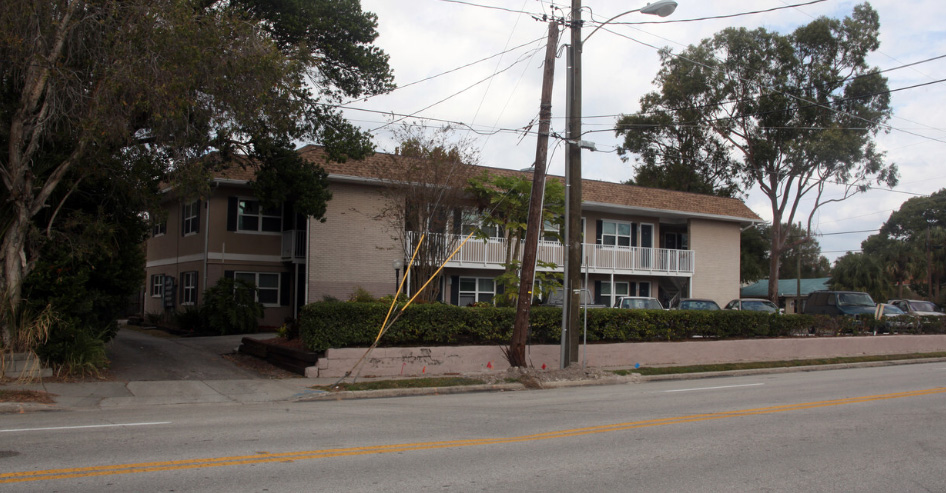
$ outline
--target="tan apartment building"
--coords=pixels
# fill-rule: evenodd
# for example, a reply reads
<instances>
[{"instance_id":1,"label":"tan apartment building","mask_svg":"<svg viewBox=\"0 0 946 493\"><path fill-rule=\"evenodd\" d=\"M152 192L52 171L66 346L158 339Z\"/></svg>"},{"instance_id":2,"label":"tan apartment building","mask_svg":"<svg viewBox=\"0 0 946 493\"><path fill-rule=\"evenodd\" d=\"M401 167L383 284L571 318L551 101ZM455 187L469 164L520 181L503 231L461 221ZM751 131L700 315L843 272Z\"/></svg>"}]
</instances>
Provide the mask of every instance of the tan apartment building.
<instances>
[{"instance_id":1,"label":"tan apartment building","mask_svg":"<svg viewBox=\"0 0 946 493\"><path fill-rule=\"evenodd\" d=\"M379 153L364 160L337 163L325 161L322 149L311 145L298 151L307 159L326 168L331 191L324 222L296 217L290 207L269 211L260 209L248 184L251 173L238 167L215 177L210 194L202 200L184 203L167 190L167 219L148 242L146 313L158 313L200 303L200 293L223 276L251 280L260 288L260 300L267 307L262 326L278 326L306 303L330 298L346 299L359 288L378 296L394 294L412 253L407 246L418 232L409 230L393 211L404 203L397 187L406 181L402 168L412 166L409 159ZM619 296L654 296L666 304L682 297L711 298L721 305L739 295L740 229L761 219L739 200L587 180L583 182L582 224L584 236L582 276L598 303L611 306ZM498 234L490 238L467 241L434 280L440 301L461 305L491 301L500 288L494 279L504 272L506 241ZM463 224L476 215L457 210L437 234L450 245L459 245L471 224ZM563 267L564 248L558 241L541 240L538 259ZM474 171L502 175L529 173L494 168L474 167Z\"/></svg>"}]
</instances>

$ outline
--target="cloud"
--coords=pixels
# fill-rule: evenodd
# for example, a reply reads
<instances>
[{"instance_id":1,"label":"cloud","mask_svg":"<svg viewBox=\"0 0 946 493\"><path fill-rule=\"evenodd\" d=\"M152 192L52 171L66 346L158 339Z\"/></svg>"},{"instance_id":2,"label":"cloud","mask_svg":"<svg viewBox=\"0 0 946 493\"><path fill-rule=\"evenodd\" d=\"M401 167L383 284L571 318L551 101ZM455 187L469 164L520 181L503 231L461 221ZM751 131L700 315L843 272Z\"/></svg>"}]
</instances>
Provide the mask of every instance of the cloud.
<instances>
[{"instance_id":1,"label":"cloud","mask_svg":"<svg viewBox=\"0 0 946 493\"><path fill-rule=\"evenodd\" d=\"M655 49L627 38L679 51L727 27L761 28L786 33L821 16L840 18L850 14L857 2L833 1L755 15L694 22L608 26L625 38L600 29L585 45L582 58L583 108L583 139L594 141L602 152L583 153L583 177L619 182L632 178L632 163L623 163L613 150L619 143L609 128L618 114L635 112L640 97L655 88L651 85L660 63ZM535 155L535 136L524 138L510 129L523 129L538 113L545 41L538 41L521 50L353 106L408 115L448 97L419 116L472 124L480 134L468 133L479 144L484 165L515 169L530 165ZM547 26L528 15L438 0L393 1L389 0L362 0L363 9L377 13L380 35L376 44L389 53L399 86L439 74L527 42L544 39ZM946 150L946 132L943 128L946 84L937 84L892 94L896 117L889 122L896 130L877 136L878 147L901 168L901 184L897 189L926 195L946 186L946 171L941 171L940 157ZM884 69L946 54L946 35L939 22L946 17L946 1L871 1L880 16L882 45L868 60L874 66ZM876 229L911 195L877 190L822 209L817 215L822 233ZM669 21L783 7L790 2L779 0L762 0L750 3L714 2L682 2ZM946 59L886 73L892 89L946 78ZM564 135L565 55L557 61L553 101L552 131ZM603 20L628 9L626 0L587 0L583 19ZM869 233L825 236L820 240L824 251L858 250ZM537 13L549 12L550 1L523 1L475 0L471 3ZM347 112L356 123L372 130L389 120L369 113ZM763 218L771 217L767 200L751 192L746 203ZM560 145L551 149L550 173L564 173L564 152ZM525 60L486 83L462 90L515 62L524 55ZM633 13L620 18L621 22L662 21L654 17ZM394 149L389 135L382 131L376 137L382 150ZM569 42L565 31L561 43ZM841 253L828 253L832 260ZM567 10L566 3L555 4Z\"/></svg>"}]
</instances>

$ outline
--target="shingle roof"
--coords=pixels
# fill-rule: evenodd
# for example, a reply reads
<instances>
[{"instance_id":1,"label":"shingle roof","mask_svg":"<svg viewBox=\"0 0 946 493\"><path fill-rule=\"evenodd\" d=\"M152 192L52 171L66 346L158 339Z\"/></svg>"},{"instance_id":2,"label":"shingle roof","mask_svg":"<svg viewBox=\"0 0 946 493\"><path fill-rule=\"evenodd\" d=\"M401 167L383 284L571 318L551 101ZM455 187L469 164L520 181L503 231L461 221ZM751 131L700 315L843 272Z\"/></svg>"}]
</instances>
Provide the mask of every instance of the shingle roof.
<instances>
[{"instance_id":1,"label":"shingle roof","mask_svg":"<svg viewBox=\"0 0 946 493\"><path fill-rule=\"evenodd\" d=\"M744 221L762 221L759 217L740 200L716 196L658 189L587 179L582 181L583 202L607 204L623 207L724 217ZM391 154L377 153L363 160L349 160L344 163L329 162L324 149L318 146L306 146L298 151L303 157L321 166L329 173L330 179L346 177L385 180L397 174L396 165L411 161L406 158L392 158ZM224 179L249 180L253 179L253 170L233 167L217 175ZM492 174L508 176L513 175L530 176L532 173L499 168L476 166L476 170L485 170ZM551 176L549 178L563 181L563 177Z\"/></svg>"}]
</instances>

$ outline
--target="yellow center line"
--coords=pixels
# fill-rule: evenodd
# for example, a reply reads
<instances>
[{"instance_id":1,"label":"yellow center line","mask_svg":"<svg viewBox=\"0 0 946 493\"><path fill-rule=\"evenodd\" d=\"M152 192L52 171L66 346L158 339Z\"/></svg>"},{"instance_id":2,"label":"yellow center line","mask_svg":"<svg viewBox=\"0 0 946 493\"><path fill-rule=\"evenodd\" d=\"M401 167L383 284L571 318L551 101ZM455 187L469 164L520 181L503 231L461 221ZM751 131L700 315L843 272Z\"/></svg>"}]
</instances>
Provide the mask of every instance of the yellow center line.
<instances>
[{"instance_id":1,"label":"yellow center line","mask_svg":"<svg viewBox=\"0 0 946 493\"><path fill-rule=\"evenodd\" d=\"M946 393L946 388L934 388L922 390L782 405L759 408L637 421L562 430L513 437L472 439L385 445L278 453L266 453L238 456L124 464L5 473L0 474L0 484L36 481L164 471L176 471L203 468L306 460L461 447L503 444L573 437L643 428L730 418L778 413L903 398L916 397Z\"/></svg>"}]
</instances>

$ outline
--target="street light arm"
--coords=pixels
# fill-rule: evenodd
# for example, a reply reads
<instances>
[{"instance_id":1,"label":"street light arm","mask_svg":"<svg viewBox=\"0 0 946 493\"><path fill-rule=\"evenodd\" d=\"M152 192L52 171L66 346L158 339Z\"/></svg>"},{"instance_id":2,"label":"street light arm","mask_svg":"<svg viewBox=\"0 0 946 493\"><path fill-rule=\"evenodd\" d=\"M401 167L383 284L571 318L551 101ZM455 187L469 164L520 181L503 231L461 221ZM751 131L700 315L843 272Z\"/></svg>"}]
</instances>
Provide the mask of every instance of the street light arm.
<instances>
[{"instance_id":1,"label":"street light arm","mask_svg":"<svg viewBox=\"0 0 946 493\"><path fill-rule=\"evenodd\" d=\"M673 13L677 6L677 2L672 0L659 0L653 3L650 3L643 7L618 14L600 24L587 36L583 39L582 44L586 41L601 28L618 18L631 13L640 12L645 14L656 15L660 17L665 17Z\"/></svg>"}]
</instances>

